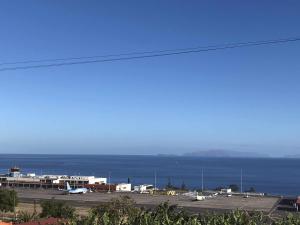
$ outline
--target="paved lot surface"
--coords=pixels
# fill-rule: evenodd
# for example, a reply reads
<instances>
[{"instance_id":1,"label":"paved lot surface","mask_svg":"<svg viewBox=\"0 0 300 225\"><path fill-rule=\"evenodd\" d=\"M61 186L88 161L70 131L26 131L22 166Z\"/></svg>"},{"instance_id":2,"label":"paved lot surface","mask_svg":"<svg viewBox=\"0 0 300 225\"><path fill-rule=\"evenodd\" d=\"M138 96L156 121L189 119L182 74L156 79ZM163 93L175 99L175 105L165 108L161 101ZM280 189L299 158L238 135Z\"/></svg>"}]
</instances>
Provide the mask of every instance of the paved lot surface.
<instances>
[{"instance_id":1,"label":"paved lot surface","mask_svg":"<svg viewBox=\"0 0 300 225\"><path fill-rule=\"evenodd\" d=\"M21 202L26 203L33 203L35 199L37 201L54 198L60 200L68 201L68 203L78 207L90 207L101 203L110 201L111 199L126 195L130 197L139 205L151 208L163 202L167 202L178 205L178 207L186 209L193 212L214 211L222 211L238 209L242 209L252 211L261 211L268 212L272 211L278 202L278 198L272 197L254 197L244 198L240 196L235 196L229 197L223 196L219 196L201 201L194 201L188 197L180 195L178 196L152 195L146 194L124 193L89 193L82 195L65 195L61 192L56 190L44 190L22 189L17 189L18 194Z\"/></svg>"}]
</instances>

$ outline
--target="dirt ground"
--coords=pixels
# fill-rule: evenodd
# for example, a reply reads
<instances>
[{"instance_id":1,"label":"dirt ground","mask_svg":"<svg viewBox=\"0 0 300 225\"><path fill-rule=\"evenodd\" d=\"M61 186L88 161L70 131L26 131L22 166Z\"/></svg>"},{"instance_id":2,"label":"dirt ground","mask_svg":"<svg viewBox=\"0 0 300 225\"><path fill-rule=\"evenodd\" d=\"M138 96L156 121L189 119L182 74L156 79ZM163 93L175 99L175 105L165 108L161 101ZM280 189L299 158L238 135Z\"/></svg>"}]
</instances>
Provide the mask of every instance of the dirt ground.
<instances>
[{"instance_id":1,"label":"dirt ground","mask_svg":"<svg viewBox=\"0 0 300 225\"><path fill-rule=\"evenodd\" d=\"M16 206L16 211L17 213L21 211L25 211L31 213L35 212L34 211L34 204L32 203L21 203L23 202L19 203L17 207ZM77 214L82 215L87 215L90 208L88 207L75 207L76 209ZM36 212L39 213L41 212L41 208L39 204L36 204Z\"/></svg>"}]
</instances>

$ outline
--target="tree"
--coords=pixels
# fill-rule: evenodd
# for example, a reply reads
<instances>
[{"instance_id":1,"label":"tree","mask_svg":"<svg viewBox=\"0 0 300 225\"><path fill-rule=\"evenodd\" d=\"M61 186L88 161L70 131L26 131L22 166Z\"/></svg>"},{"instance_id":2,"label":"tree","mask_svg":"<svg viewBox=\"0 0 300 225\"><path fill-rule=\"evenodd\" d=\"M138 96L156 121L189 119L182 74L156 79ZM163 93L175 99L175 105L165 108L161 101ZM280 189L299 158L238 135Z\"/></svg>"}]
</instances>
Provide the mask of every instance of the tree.
<instances>
[{"instance_id":1,"label":"tree","mask_svg":"<svg viewBox=\"0 0 300 225\"><path fill-rule=\"evenodd\" d=\"M223 186L219 186L214 189L216 191L220 191L225 188Z\"/></svg>"},{"instance_id":2,"label":"tree","mask_svg":"<svg viewBox=\"0 0 300 225\"><path fill-rule=\"evenodd\" d=\"M168 177L168 182L166 186L166 189L170 189L174 187L173 186L171 183L171 179L172 178Z\"/></svg>"},{"instance_id":3,"label":"tree","mask_svg":"<svg viewBox=\"0 0 300 225\"><path fill-rule=\"evenodd\" d=\"M9 190L3 189L1 190L0 191L0 211L5 212L14 212L16 207L18 203L18 199L17 192L13 190Z\"/></svg>"},{"instance_id":4,"label":"tree","mask_svg":"<svg viewBox=\"0 0 300 225\"><path fill-rule=\"evenodd\" d=\"M113 199L108 203L104 203L96 207L95 207L91 210L89 215L84 222L84 224L89 224L87 225L94 224L116 225L119 224L134 224L134 220L139 217L138 216L141 209L135 207L135 202L127 196L124 196L117 199Z\"/></svg>"},{"instance_id":5,"label":"tree","mask_svg":"<svg viewBox=\"0 0 300 225\"><path fill-rule=\"evenodd\" d=\"M181 186L181 190L187 190L186 186L184 181L183 181Z\"/></svg>"},{"instance_id":6,"label":"tree","mask_svg":"<svg viewBox=\"0 0 300 225\"><path fill-rule=\"evenodd\" d=\"M75 217L75 208L72 207L65 204L66 203L62 201L58 201L54 199L50 199L52 200L46 200L41 202L41 205L42 211L40 215L40 217L44 218L45 217L52 217L59 218L70 219Z\"/></svg>"},{"instance_id":7,"label":"tree","mask_svg":"<svg viewBox=\"0 0 300 225\"><path fill-rule=\"evenodd\" d=\"M250 189L245 192L254 193L256 192L256 191L254 187L250 187Z\"/></svg>"},{"instance_id":8,"label":"tree","mask_svg":"<svg viewBox=\"0 0 300 225\"><path fill-rule=\"evenodd\" d=\"M238 192L239 190L239 186L235 184L230 184L229 187L233 192Z\"/></svg>"}]
</instances>

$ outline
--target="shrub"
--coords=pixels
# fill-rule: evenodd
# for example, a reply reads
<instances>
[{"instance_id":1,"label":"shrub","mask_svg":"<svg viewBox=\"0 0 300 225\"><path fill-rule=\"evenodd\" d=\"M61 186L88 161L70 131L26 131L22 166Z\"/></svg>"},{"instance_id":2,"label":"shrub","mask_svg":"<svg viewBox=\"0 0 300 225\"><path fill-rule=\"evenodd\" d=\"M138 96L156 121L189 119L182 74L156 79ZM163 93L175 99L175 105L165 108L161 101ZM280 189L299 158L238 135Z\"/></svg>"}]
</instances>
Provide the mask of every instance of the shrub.
<instances>
[{"instance_id":1,"label":"shrub","mask_svg":"<svg viewBox=\"0 0 300 225\"><path fill-rule=\"evenodd\" d=\"M70 219L75 217L75 208L74 208L70 206L66 205L66 203L62 201L58 201L54 199L50 199L52 200L46 200L41 202L41 205L42 211L40 215L40 217L44 218L45 217L50 217L61 218Z\"/></svg>"},{"instance_id":2,"label":"shrub","mask_svg":"<svg viewBox=\"0 0 300 225\"><path fill-rule=\"evenodd\" d=\"M18 197L16 191L12 190L2 189L0 189L0 211L5 212L13 212L18 204Z\"/></svg>"}]
</instances>

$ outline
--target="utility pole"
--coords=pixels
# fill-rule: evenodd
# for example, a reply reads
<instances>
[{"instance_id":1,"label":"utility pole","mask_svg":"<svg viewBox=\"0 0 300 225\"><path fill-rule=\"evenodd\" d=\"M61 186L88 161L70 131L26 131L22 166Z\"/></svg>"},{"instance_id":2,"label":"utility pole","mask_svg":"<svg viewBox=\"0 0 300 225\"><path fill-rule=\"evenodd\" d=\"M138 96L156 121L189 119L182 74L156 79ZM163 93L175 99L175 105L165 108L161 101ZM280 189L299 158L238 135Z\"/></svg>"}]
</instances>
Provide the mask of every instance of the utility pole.
<instances>
[{"instance_id":1,"label":"utility pole","mask_svg":"<svg viewBox=\"0 0 300 225\"><path fill-rule=\"evenodd\" d=\"M243 192L243 171L241 167L240 181L241 182L240 189L242 190L240 190L242 194Z\"/></svg>"},{"instance_id":2,"label":"utility pole","mask_svg":"<svg viewBox=\"0 0 300 225\"><path fill-rule=\"evenodd\" d=\"M157 185L157 174L155 169L154 174L154 193L156 193Z\"/></svg>"},{"instance_id":3,"label":"utility pole","mask_svg":"<svg viewBox=\"0 0 300 225\"><path fill-rule=\"evenodd\" d=\"M111 173L110 171L109 173L108 182L109 188L108 193L111 193L110 181Z\"/></svg>"},{"instance_id":4,"label":"utility pole","mask_svg":"<svg viewBox=\"0 0 300 225\"><path fill-rule=\"evenodd\" d=\"M201 174L201 187L202 193L204 190L204 184L203 173L203 169L202 167Z\"/></svg>"},{"instance_id":5,"label":"utility pole","mask_svg":"<svg viewBox=\"0 0 300 225\"><path fill-rule=\"evenodd\" d=\"M40 189L42 189L42 169L40 169Z\"/></svg>"}]
</instances>

